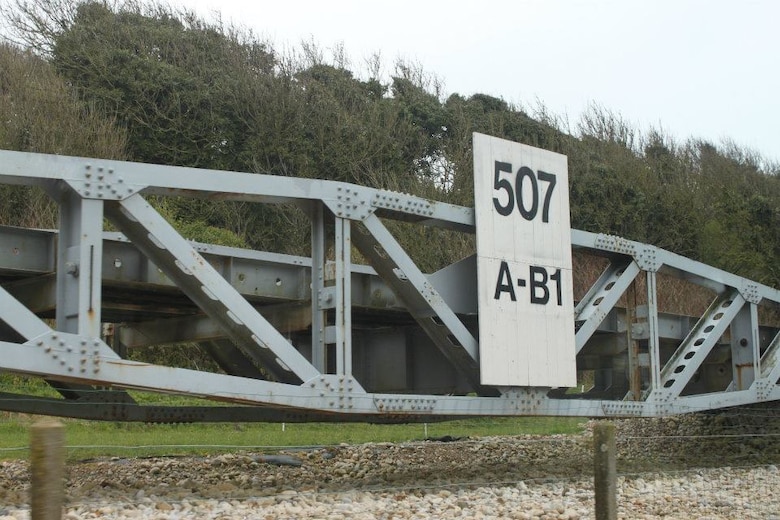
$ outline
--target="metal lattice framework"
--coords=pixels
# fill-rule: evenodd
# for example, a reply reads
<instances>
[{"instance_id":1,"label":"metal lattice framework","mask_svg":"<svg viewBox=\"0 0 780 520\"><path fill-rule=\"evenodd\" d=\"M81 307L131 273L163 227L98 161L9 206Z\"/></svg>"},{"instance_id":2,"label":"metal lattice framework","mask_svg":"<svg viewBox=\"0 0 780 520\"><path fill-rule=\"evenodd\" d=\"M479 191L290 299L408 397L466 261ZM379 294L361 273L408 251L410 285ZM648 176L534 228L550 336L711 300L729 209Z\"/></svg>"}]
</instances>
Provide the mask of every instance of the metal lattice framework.
<instances>
[{"instance_id":1,"label":"metal lattice framework","mask_svg":"<svg viewBox=\"0 0 780 520\"><path fill-rule=\"evenodd\" d=\"M478 327L491 327L490 317L477 314L476 259L472 256L429 275L421 271L385 225L389 219L474 234L474 210L399 193L336 182L69 157L0 151L0 183L41 186L60 205L59 229L54 231L0 227L0 370L44 378L62 397L54 399L12 393L0 394L0 409L96 419L151 421L430 421L456 417L514 415L659 416L780 399L780 326L777 319L780 291L648 245L610 236L572 230L574 253L597 259L603 271L578 300L574 318L576 333L572 351L581 374L591 374L588 391L531 387L488 387L480 385ZM186 240L148 203L148 196L187 197L265 204L294 203L309 215L312 258L200 244ZM217 373L144 363L127 359L132 349L181 342L197 343L222 369ZM712 300L704 312L660 312L661 278L699 289ZM140 405L127 390L136 389L206 398L205 406L169 407ZM370 265L353 265L353 246ZM120 232L103 231L105 218Z\"/></svg>"}]
</instances>

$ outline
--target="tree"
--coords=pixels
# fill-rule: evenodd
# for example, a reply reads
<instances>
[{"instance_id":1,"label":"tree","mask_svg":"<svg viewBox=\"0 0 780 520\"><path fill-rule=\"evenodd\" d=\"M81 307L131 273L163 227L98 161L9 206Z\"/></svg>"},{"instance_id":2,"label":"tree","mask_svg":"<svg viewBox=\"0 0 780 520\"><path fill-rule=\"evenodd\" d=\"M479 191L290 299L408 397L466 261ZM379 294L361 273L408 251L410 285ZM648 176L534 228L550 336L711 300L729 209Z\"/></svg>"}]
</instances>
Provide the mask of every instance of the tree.
<instances>
[{"instance_id":1,"label":"tree","mask_svg":"<svg viewBox=\"0 0 780 520\"><path fill-rule=\"evenodd\" d=\"M776 165L766 164L759 155L727 142L719 147L693 139L679 145L657 131L644 135L615 112L593 104L572 131L541 107L532 115L503 99L485 94L443 96L442 82L413 64L399 62L389 80L380 79L378 57L366 75L352 69L343 47L335 49L330 57L312 42L303 44L299 53L280 54L248 32L155 4L67 0L13 0L15 8L3 11L21 41L48 60L78 93L85 113L105 112L126 130L130 160L338 180L408 192L461 205L473 205L472 132L481 132L568 155L572 226L648 242L697 259L778 285L780 184ZM298 208L169 200L164 209L173 220L200 234L220 227L252 247L304 254L308 248L306 217ZM431 269L469 252L474 244L448 235L399 226L394 228L399 240ZM290 236L288 222L298 233Z\"/></svg>"},{"instance_id":2,"label":"tree","mask_svg":"<svg viewBox=\"0 0 780 520\"><path fill-rule=\"evenodd\" d=\"M158 8L148 16L138 6L125 7L115 12L101 3L88 2L78 5L72 24L56 35L52 51L52 63L81 93L83 98L93 102L116 117L128 129L130 152L134 159L146 162L223 169L239 169L236 161L247 133L247 123L240 110L241 104L255 87L253 83L269 71L274 59L261 43L240 41L238 35L228 33L217 26L208 25L185 13L180 15Z\"/></svg>"},{"instance_id":3,"label":"tree","mask_svg":"<svg viewBox=\"0 0 780 520\"><path fill-rule=\"evenodd\" d=\"M91 105L80 101L73 91L55 72L50 64L28 51L23 51L6 44L0 44L0 122L0 148L21 151L121 159L125 157L126 134L109 118L105 117ZM56 209L46 195L37 189L0 185L0 223L37 227L54 227L56 223Z\"/></svg>"}]
</instances>

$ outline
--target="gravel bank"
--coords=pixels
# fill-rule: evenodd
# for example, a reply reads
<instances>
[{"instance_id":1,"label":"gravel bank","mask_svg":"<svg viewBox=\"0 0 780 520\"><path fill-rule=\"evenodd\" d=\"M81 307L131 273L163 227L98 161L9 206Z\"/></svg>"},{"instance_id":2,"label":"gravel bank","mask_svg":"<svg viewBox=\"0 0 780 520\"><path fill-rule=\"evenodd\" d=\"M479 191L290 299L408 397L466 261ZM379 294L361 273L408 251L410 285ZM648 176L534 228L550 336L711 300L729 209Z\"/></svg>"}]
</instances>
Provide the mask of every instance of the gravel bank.
<instances>
[{"instance_id":1,"label":"gravel bank","mask_svg":"<svg viewBox=\"0 0 780 520\"><path fill-rule=\"evenodd\" d=\"M168 495L147 495L140 491L133 496L69 504L65 520L100 518L113 519L274 519L278 518L343 519L438 519L443 518L569 520L593 518L593 489L590 480L568 480L548 483L526 483L522 481L510 485L483 487L444 487L374 491L308 492L288 490L273 495L239 499L203 498L196 493L174 499ZM780 485L780 472L774 466L746 469L718 468L680 475L644 475L640 478L619 478L619 519L747 519L780 520L780 496L772 492ZM1 520L29 520L29 511L22 508L5 508Z\"/></svg>"},{"instance_id":2,"label":"gravel bank","mask_svg":"<svg viewBox=\"0 0 780 520\"><path fill-rule=\"evenodd\" d=\"M473 439L454 442L381 443L266 454L242 452L203 457L91 460L68 465L67 519L88 518L191 519L276 518L362 519L381 518L466 518L593 519L592 438L589 429L580 435L537 437L526 436ZM780 480L778 444L767 425L708 416L686 416L674 419L617 421L620 518L630 519L681 518L716 519L780 519ZM0 461L0 520L28 518L28 467L26 461ZM748 424L761 436L737 436L734 424Z\"/></svg>"}]
</instances>

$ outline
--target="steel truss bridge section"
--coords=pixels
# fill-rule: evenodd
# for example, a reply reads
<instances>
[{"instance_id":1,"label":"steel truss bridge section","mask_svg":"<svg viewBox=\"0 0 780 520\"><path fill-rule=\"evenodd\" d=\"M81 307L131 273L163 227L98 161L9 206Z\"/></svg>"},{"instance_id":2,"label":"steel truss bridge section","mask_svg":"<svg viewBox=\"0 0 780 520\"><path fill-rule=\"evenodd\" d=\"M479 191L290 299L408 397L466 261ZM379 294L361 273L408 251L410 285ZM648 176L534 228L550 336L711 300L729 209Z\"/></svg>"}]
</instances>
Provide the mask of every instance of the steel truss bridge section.
<instances>
[{"instance_id":1,"label":"steel truss bridge section","mask_svg":"<svg viewBox=\"0 0 780 520\"><path fill-rule=\"evenodd\" d=\"M0 410L96 419L159 422L210 421L319 421L422 422L474 416L552 415L567 416L659 416L780 400L780 291L649 245L616 237L571 230L574 254L602 271L589 279L575 268L575 281L584 286L575 307L575 344L570 347L583 382L578 388L492 387L480 383L478 329L491 326L491 316L478 316L475 256L469 256L432 274L424 273L399 243L387 222L398 221L473 235L475 210L409 195L338 182L5 151L0 151L0 184L39 186L59 205L59 230L0 227L0 371L42 378L57 392L49 397L25 394L21 388L0 394ZM149 202L158 197L182 197L261 204L293 203L309 217L310 258L195 243L184 238ZM140 362L133 353L142 348L185 343L199 346L220 369L208 371ZM137 400L137 390L204 398L191 406L147 406ZM708 306L667 311L663 291L670 287L686 295L697 291L707 296ZM370 265L352 263L358 254Z\"/></svg>"}]
</instances>

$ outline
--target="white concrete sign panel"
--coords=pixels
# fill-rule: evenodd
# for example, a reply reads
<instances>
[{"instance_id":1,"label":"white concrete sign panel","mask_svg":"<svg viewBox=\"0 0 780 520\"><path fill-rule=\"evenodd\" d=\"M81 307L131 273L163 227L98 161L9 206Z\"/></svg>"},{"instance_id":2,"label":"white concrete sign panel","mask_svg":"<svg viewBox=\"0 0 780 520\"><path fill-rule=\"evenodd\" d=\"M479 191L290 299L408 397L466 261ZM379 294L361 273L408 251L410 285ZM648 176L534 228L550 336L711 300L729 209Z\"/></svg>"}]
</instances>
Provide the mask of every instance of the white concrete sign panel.
<instances>
[{"instance_id":1,"label":"white concrete sign panel","mask_svg":"<svg viewBox=\"0 0 780 520\"><path fill-rule=\"evenodd\" d=\"M570 218L568 186L568 168L566 156L510 141L475 133L473 137L479 316L479 344L481 381L484 385L561 387L576 386L576 376Z\"/></svg>"}]
</instances>

